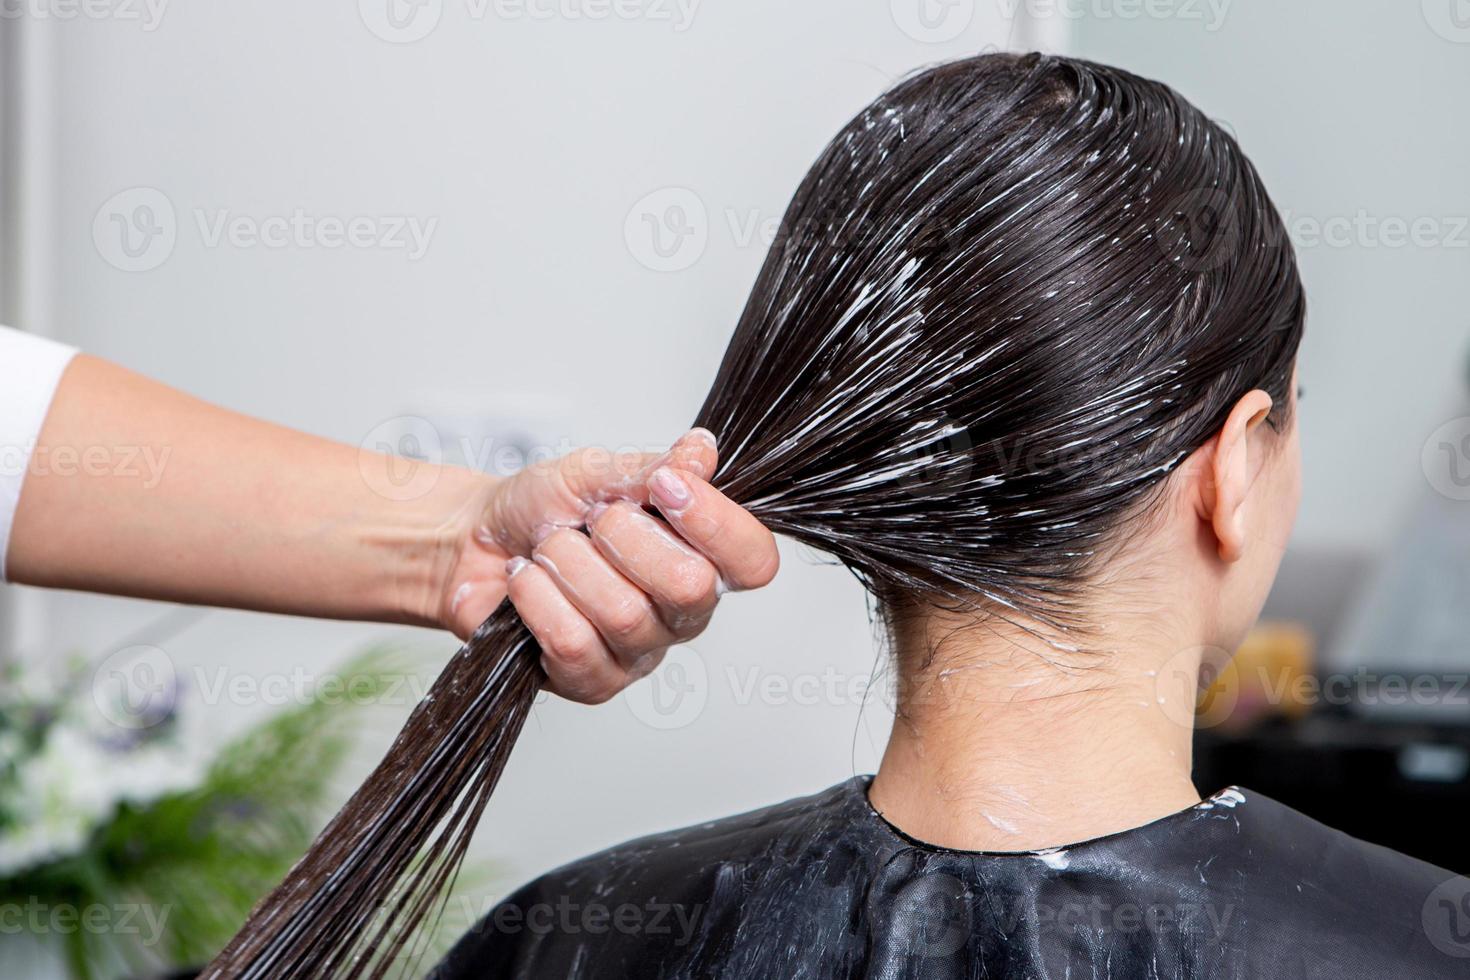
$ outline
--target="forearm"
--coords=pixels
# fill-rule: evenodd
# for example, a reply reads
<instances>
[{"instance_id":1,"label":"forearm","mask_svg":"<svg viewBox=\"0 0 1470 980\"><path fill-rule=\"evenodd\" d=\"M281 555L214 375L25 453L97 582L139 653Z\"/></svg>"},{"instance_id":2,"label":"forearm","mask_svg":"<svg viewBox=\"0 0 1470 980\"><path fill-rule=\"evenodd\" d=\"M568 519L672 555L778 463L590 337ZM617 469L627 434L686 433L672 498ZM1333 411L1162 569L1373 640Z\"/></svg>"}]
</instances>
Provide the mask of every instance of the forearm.
<instances>
[{"instance_id":1,"label":"forearm","mask_svg":"<svg viewBox=\"0 0 1470 980\"><path fill-rule=\"evenodd\" d=\"M464 470L419 463L410 500L394 499L374 489L364 471L387 473L387 459L222 409L85 354L72 361L53 400L23 486L8 551L8 578L27 584L316 616L430 624L438 622L443 581L488 489L489 479Z\"/></svg>"}]
</instances>

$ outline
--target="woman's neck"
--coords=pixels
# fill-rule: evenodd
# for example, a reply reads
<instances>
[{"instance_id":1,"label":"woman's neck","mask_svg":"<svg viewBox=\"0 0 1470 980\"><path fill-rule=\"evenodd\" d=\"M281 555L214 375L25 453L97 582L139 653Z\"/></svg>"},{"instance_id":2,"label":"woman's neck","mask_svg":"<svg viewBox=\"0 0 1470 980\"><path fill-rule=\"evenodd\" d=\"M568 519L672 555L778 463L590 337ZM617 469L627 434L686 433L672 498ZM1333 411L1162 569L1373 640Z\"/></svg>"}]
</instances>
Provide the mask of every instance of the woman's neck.
<instances>
[{"instance_id":1,"label":"woman's neck","mask_svg":"<svg viewBox=\"0 0 1470 980\"><path fill-rule=\"evenodd\" d=\"M1071 651L1009 626L959 628L930 616L919 627L900 630L899 654L904 673L895 726L869 797L876 809L907 834L935 845L970 850L1032 850L1069 844L1137 827L1200 801L1190 780L1192 723L1199 650L1152 627L1092 638L1084 652Z\"/></svg>"}]
</instances>

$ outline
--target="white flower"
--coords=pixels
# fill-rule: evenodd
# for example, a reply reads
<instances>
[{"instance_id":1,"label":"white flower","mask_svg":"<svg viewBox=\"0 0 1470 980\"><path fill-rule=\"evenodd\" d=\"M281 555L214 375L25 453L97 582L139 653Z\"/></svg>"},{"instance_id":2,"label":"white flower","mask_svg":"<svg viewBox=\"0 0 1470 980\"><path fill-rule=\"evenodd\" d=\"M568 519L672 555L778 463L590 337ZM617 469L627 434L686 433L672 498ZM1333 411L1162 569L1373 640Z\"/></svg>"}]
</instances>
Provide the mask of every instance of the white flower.
<instances>
[{"instance_id":1,"label":"white flower","mask_svg":"<svg viewBox=\"0 0 1470 980\"><path fill-rule=\"evenodd\" d=\"M166 795L198 787L208 769L211 747L197 728L183 739L183 725L170 735L134 744L110 745L87 715L64 712L49 728L39 750L26 758L18 737L0 737L0 762L9 759L16 767L16 782L10 793L6 825L0 832L0 878L80 852L97 829L113 818L121 802L144 805Z\"/></svg>"}]
</instances>

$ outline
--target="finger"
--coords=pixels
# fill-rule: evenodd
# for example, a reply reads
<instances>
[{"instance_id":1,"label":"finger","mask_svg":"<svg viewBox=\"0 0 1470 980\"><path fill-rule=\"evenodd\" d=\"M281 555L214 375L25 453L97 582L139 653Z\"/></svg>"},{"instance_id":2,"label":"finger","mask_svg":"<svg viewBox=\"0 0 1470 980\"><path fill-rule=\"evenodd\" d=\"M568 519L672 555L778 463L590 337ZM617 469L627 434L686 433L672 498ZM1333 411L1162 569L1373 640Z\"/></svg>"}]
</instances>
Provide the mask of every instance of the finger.
<instances>
[{"instance_id":1,"label":"finger","mask_svg":"<svg viewBox=\"0 0 1470 980\"><path fill-rule=\"evenodd\" d=\"M539 544L533 553L533 560L550 574L551 579L570 602L593 624L624 667L628 667L646 653L669 646L676 639L663 623L649 597L615 568L583 533L562 529L554 532Z\"/></svg>"},{"instance_id":2,"label":"finger","mask_svg":"<svg viewBox=\"0 0 1470 980\"><path fill-rule=\"evenodd\" d=\"M688 639L703 630L718 600L719 571L711 561L685 542L664 522L649 514L636 504L625 501L595 506L588 516L588 531L597 550L624 576L652 600L668 630L678 639Z\"/></svg>"},{"instance_id":3,"label":"finger","mask_svg":"<svg viewBox=\"0 0 1470 980\"><path fill-rule=\"evenodd\" d=\"M507 565L509 596L522 620L536 638L542 650L542 666L549 678L548 689L571 700L595 704L608 700L627 684L626 672L603 642L597 630L562 593L546 570L523 558L514 558Z\"/></svg>"},{"instance_id":4,"label":"finger","mask_svg":"<svg viewBox=\"0 0 1470 980\"><path fill-rule=\"evenodd\" d=\"M685 471L706 480L713 478L718 460L716 436L705 428L694 428L679 438L666 455L667 459L661 462L658 458L648 461L643 469L637 490L641 493L645 490L647 477L662 464ZM639 502L646 502L646 498Z\"/></svg>"},{"instance_id":5,"label":"finger","mask_svg":"<svg viewBox=\"0 0 1470 980\"><path fill-rule=\"evenodd\" d=\"M758 588L768 583L779 569L779 557L773 535L758 519L698 477L663 466L654 471L648 482L653 504L680 535L715 564L725 584L735 590Z\"/></svg>"}]
</instances>

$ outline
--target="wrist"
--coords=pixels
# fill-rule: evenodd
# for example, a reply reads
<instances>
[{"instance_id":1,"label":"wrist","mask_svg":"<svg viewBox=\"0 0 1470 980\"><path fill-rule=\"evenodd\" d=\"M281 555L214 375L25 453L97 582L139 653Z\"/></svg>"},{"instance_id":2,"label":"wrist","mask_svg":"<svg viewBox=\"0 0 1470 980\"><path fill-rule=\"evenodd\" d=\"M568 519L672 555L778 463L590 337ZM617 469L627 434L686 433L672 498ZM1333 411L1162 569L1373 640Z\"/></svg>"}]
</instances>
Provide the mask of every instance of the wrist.
<instances>
[{"instance_id":1,"label":"wrist","mask_svg":"<svg viewBox=\"0 0 1470 980\"><path fill-rule=\"evenodd\" d=\"M388 501L384 539L391 553L389 564L393 569L389 601L395 621L438 628L447 625L448 586L468 545L472 542L499 479L458 467L442 466L431 489L413 501Z\"/></svg>"}]
</instances>

